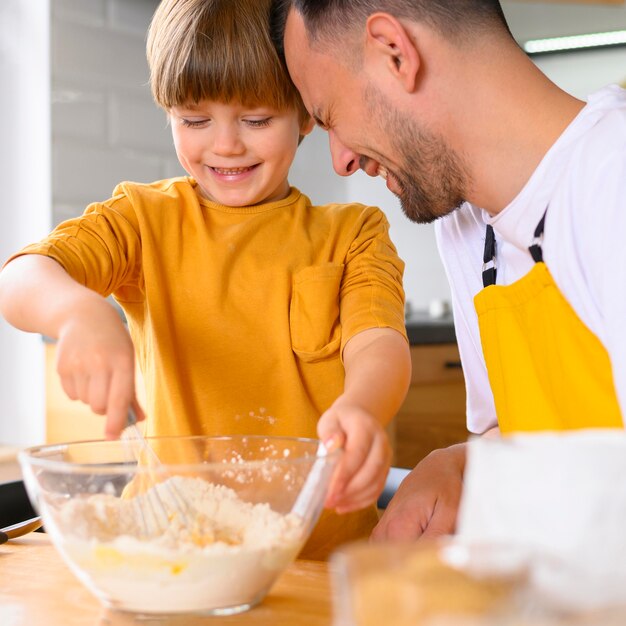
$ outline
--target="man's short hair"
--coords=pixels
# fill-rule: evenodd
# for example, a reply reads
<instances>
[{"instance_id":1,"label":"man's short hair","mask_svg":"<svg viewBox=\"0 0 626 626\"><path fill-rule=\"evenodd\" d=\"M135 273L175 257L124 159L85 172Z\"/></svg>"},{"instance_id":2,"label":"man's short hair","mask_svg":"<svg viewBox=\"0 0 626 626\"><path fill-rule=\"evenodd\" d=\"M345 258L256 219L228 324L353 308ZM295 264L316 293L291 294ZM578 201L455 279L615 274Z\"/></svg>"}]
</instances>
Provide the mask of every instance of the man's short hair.
<instances>
[{"instance_id":1,"label":"man's short hair","mask_svg":"<svg viewBox=\"0 0 626 626\"><path fill-rule=\"evenodd\" d=\"M461 40L473 33L483 32L487 29L510 32L500 4L499 0L274 0L272 11L272 37L277 48L282 54L285 25L289 10L292 6L303 18L309 39L313 43L321 40L326 44L331 41L341 42L342 37L366 21L368 16L376 12L386 12L398 18L403 18L418 22L424 22L450 40Z\"/></svg>"},{"instance_id":2,"label":"man's short hair","mask_svg":"<svg viewBox=\"0 0 626 626\"><path fill-rule=\"evenodd\" d=\"M237 102L245 106L270 106L279 110L295 107L303 122L308 116L301 99L273 45L269 33L269 11L272 0L162 0L155 13L148 32L147 51L152 93L156 103L166 110L176 106L208 100L227 103Z\"/></svg>"}]
</instances>

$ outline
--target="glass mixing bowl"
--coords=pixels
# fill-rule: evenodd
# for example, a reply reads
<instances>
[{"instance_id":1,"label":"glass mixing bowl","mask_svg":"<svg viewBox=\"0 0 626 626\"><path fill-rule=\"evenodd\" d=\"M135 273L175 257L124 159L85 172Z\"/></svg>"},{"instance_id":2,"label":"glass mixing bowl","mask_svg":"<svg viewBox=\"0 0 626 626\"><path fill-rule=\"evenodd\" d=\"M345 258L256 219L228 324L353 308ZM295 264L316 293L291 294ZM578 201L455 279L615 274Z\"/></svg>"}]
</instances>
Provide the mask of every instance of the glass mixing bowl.
<instances>
[{"instance_id":1,"label":"glass mixing bowl","mask_svg":"<svg viewBox=\"0 0 626 626\"><path fill-rule=\"evenodd\" d=\"M280 573L293 561L310 534L320 514L339 452L327 453L317 440L258 436L209 437L148 437L149 452L137 441L94 441L42 446L22 450L19 457L28 494L56 548L79 579L109 608L147 614L170 614L186 613L226 615L245 611L262 600Z\"/></svg>"}]
</instances>

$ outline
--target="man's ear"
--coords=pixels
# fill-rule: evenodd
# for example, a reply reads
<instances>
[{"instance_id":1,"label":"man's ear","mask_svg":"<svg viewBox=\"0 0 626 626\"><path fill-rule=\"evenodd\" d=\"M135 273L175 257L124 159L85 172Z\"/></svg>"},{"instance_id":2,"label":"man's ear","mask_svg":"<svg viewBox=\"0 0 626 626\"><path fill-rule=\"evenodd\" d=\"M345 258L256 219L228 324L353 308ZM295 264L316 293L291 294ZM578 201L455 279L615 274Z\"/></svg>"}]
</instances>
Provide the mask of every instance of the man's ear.
<instances>
[{"instance_id":1,"label":"man's ear","mask_svg":"<svg viewBox=\"0 0 626 626\"><path fill-rule=\"evenodd\" d=\"M366 25L366 38L365 49L366 63L369 55L370 60L376 57L383 62L390 72L392 76L400 82L405 91L410 92L415 91L420 65L420 55L409 33L403 24L390 14L378 12L369 16Z\"/></svg>"}]
</instances>

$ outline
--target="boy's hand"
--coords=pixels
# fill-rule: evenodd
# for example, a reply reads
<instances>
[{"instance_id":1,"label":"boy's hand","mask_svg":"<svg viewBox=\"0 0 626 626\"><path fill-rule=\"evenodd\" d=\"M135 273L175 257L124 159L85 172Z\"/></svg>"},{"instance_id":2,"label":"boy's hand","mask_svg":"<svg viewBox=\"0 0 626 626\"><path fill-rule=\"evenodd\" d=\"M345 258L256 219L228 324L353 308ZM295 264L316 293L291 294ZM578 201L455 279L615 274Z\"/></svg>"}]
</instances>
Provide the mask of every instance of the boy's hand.
<instances>
[{"instance_id":1,"label":"boy's hand","mask_svg":"<svg viewBox=\"0 0 626 626\"><path fill-rule=\"evenodd\" d=\"M131 403L135 406L139 421L144 417L135 397L134 368L135 364L133 344L126 328L115 309L101 297L97 296L81 302L59 328L56 367L63 388L70 398L87 403L96 414L106 415L105 434L107 438L117 438L126 425L128 408Z\"/></svg>"},{"instance_id":2,"label":"boy's hand","mask_svg":"<svg viewBox=\"0 0 626 626\"><path fill-rule=\"evenodd\" d=\"M134 373L135 362L133 346L126 328L117 312L104 297L73 279L56 260L37 254L28 254L11 260L0 272L0 312L13 326L28 332L36 332L57 339L57 351L56 369L60 376L63 389L71 399L84 401L96 414L107 414L105 433L108 438L117 438L126 424L128 408L132 402L140 421L145 418L136 400Z\"/></svg>"},{"instance_id":3,"label":"boy's hand","mask_svg":"<svg viewBox=\"0 0 626 626\"><path fill-rule=\"evenodd\" d=\"M333 508L339 513L346 513L364 508L376 501L384 486L391 462L391 449L386 433L378 421L370 414L357 405L336 403L322 415L318 423L318 435L328 448L344 447L344 451L332 480L325 504L326 508Z\"/></svg>"}]
</instances>

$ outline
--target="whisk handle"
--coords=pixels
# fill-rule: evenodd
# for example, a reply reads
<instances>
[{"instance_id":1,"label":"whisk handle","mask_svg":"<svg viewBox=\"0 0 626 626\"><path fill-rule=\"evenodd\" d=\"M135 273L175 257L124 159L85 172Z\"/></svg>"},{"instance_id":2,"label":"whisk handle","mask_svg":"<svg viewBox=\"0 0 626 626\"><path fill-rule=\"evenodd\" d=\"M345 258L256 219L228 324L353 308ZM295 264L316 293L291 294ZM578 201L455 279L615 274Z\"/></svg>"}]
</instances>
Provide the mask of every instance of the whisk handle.
<instances>
[{"instance_id":1,"label":"whisk handle","mask_svg":"<svg viewBox=\"0 0 626 626\"><path fill-rule=\"evenodd\" d=\"M137 417L134 409L131 404L128 409L127 418L127 426L131 426L136 425L137 421Z\"/></svg>"}]
</instances>

